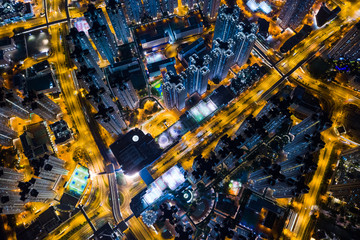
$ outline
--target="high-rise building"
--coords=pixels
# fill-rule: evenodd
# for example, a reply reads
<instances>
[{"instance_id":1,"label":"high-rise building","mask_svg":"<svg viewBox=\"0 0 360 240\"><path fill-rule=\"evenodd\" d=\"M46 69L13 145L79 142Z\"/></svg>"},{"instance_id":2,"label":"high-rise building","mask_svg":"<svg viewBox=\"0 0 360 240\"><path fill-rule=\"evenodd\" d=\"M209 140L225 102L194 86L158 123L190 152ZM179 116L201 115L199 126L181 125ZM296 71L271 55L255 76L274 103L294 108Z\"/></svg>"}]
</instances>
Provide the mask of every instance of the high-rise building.
<instances>
[{"instance_id":1,"label":"high-rise building","mask_svg":"<svg viewBox=\"0 0 360 240\"><path fill-rule=\"evenodd\" d=\"M65 162L64 160L58 158L53 156L45 155L46 156L36 159L32 160L30 163L34 169L34 175L43 179L49 180L51 181L55 181L60 177L63 175L67 175L69 171L64 168Z\"/></svg>"},{"instance_id":2,"label":"high-rise building","mask_svg":"<svg viewBox=\"0 0 360 240\"><path fill-rule=\"evenodd\" d=\"M21 212L24 211L24 204L21 203L19 193L15 191L20 181L22 181L24 177L23 174L12 169L1 167L0 168L0 191L1 195L0 208L0 214L16 214Z\"/></svg>"},{"instance_id":3,"label":"high-rise building","mask_svg":"<svg viewBox=\"0 0 360 240\"><path fill-rule=\"evenodd\" d=\"M22 177L17 179L10 179L13 181L8 181L8 184L12 184L10 182L16 183L16 187L20 187L20 192L15 189L2 191L2 195L0 203L0 214L15 214L24 211L24 207L25 203L32 202L47 202L47 201L55 198L56 193L52 190L56 184L56 182L44 179L34 178L27 182L21 182ZM9 171L15 171L10 169L2 169L4 172L4 176L9 175ZM12 174L12 178L16 175Z\"/></svg>"},{"instance_id":4,"label":"high-rise building","mask_svg":"<svg viewBox=\"0 0 360 240\"><path fill-rule=\"evenodd\" d=\"M250 23L246 20L247 21L240 22L237 26L237 32L233 38L234 42L234 46L233 50L235 55L234 59L234 63L241 67L245 64L249 57L256 40L256 35L258 28L258 26L254 23Z\"/></svg>"},{"instance_id":5,"label":"high-rise building","mask_svg":"<svg viewBox=\"0 0 360 240\"><path fill-rule=\"evenodd\" d=\"M93 27L95 23L99 23L101 25L105 25L108 32L111 32L107 21L104 13L101 8L96 8L93 4L89 4L88 7L87 11L84 14L84 16L86 20L90 27Z\"/></svg>"},{"instance_id":6,"label":"high-rise building","mask_svg":"<svg viewBox=\"0 0 360 240\"><path fill-rule=\"evenodd\" d=\"M159 0L143 0L143 6L145 13L149 16L153 18L156 18L158 14L160 5Z\"/></svg>"},{"instance_id":7,"label":"high-rise building","mask_svg":"<svg viewBox=\"0 0 360 240\"><path fill-rule=\"evenodd\" d=\"M6 123L1 123L0 128L0 145L7 146L11 146L13 141L12 140L16 138L17 138L17 132L16 132L7 126Z\"/></svg>"},{"instance_id":8,"label":"high-rise building","mask_svg":"<svg viewBox=\"0 0 360 240\"><path fill-rule=\"evenodd\" d=\"M1 194L0 209L0 214L15 214L24 211L24 204L30 202L45 202L55 198L56 194L54 191L58 183L57 179L61 176L69 172L63 168L64 161L53 156L45 155L44 158L36 159L31 160L31 164L34 168L36 176L42 178L33 178L27 182L21 182L24 178L23 174L11 169L0 167L0 190ZM20 188L20 191L17 189Z\"/></svg>"},{"instance_id":9,"label":"high-rise building","mask_svg":"<svg viewBox=\"0 0 360 240\"><path fill-rule=\"evenodd\" d=\"M245 18L238 6L230 7L225 6L227 5L222 5L219 10L216 22L214 34L214 40L219 39L225 42L230 39L234 39L234 46L233 51L235 55L234 62L241 66L246 62L255 43L256 35L258 28L255 23L250 23L248 19Z\"/></svg>"},{"instance_id":10,"label":"high-rise building","mask_svg":"<svg viewBox=\"0 0 360 240\"><path fill-rule=\"evenodd\" d=\"M217 13L218 13L219 8L221 0L204 0L203 7L203 12L204 16L210 17L211 18L215 18Z\"/></svg>"},{"instance_id":11,"label":"high-rise building","mask_svg":"<svg viewBox=\"0 0 360 240\"><path fill-rule=\"evenodd\" d=\"M315 2L315 0L287 0L285 4L281 10L278 18L280 21L280 26L284 29L288 27L295 29L299 26L307 13L308 13L312 6Z\"/></svg>"},{"instance_id":12,"label":"high-rise building","mask_svg":"<svg viewBox=\"0 0 360 240\"><path fill-rule=\"evenodd\" d=\"M210 74L209 63L210 65L211 60L209 55L205 55L205 56L201 58L198 55L194 54L189 58L190 60L190 64L186 71L186 79L184 84L187 92L190 96L191 95L196 92L201 95L206 92L207 88L207 86Z\"/></svg>"},{"instance_id":13,"label":"high-rise building","mask_svg":"<svg viewBox=\"0 0 360 240\"><path fill-rule=\"evenodd\" d=\"M98 75L103 78L105 76L97 63L95 58L93 56L88 49L82 50L79 47L75 47L74 51L70 54L70 57L79 70L84 66L90 69L95 69Z\"/></svg>"},{"instance_id":14,"label":"high-rise building","mask_svg":"<svg viewBox=\"0 0 360 240\"><path fill-rule=\"evenodd\" d=\"M126 128L126 124L120 115L119 111L112 107L108 107L103 104L99 104L98 109L98 113L95 114L95 118L99 124L103 126L109 133L113 134L117 134L117 135L122 133L121 129Z\"/></svg>"},{"instance_id":15,"label":"high-rise building","mask_svg":"<svg viewBox=\"0 0 360 240\"><path fill-rule=\"evenodd\" d=\"M55 198L56 194L53 189L56 186L57 182L39 178L32 178L30 181L26 182L20 182L19 186L21 191L20 194L20 200L24 202L22 203L31 202L46 202Z\"/></svg>"},{"instance_id":16,"label":"high-rise building","mask_svg":"<svg viewBox=\"0 0 360 240\"><path fill-rule=\"evenodd\" d=\"M71 28L70 31L69 35L66 36L67 42L68 40L69 45L73 45L71 51L74 51L77 46L81 48L83 50L88 50L94 59L97 61L99 60L98 54L97 53L93 47L85 33L86 32L81 31L80 33L75 27L73 28Z\"/></svg>"},{"instance_id":17,"label":"high-rise building","mask_svg":"<svg viewBox=\"0 0 360 240\"><path fill-rule=\"evenodd\" d=\"M176 75L172 72L171 71L164 74L164 81L162 86L164 99L165 104L166 108L171 109L175 107L179 110L181 110L185 108L185 102L187 95L186 90L184 84L186 76L182 73L183 74Z\"/></svg>"},{"instance_id":18,"label":"high-rise building","mask_svg":"<svg viewBox=\"0 0 360 240\"><path fill-rule=\"evenodd\" d=\"M123 108L135 109L138 106L139 100L138 96L137 96L134 88L132 83L130 79L116 79L118 80L112 83L111 82L111 86L112 90Z\"/></svg>"},{"instance_id":19,"label":"high-rise building","mask_svg":"<svg viewBox=\"0 0 360 240\"><path fill-rule=\"evenodd\" d=\"M80 69L81 70L77 72L77 78L79 79L80 87L85 88L88 92L90 91L89 87L93 84L99 88L106 88L106 86L103 80L104 74L101 70L101 75L99 75L95 68L89 68L86 66L81 66Z\"/></svg>"},{"instance_id":20,"label":"high-rise building","mask_svg":"<svg viewBox=\"0 0 360 240\"><path fill-rule=\"evenodd\" d=\"M37 98L36 102L43 106L47 110L55 115L57 115L61 113L61 109L58 105L45 95L41 93L42 94L37 94Z\"/></svg>"},{"instance_id":21,"label":"high-rise building","mask_svg":"<svg viewBox=\"0 0 360 240\"><path fill-rule=\"evenodd\" d=\"M360 58L360 22L358 22L351 30L347 32L343 38L331 49L328 55L331 58L337 59L341 58L341 57L352 61L356 60Z\"/></svg>"},{"instance_id":22,"label":"high-rise building","mask_svg":"<svg viewBox=\"0 0 360 240\"><path fill-rule=\"evenodd\" d=\"M214 39L219 39L223 41L227 41L229 38L233 38L233 37L237 31L238 33L237 27L239 23L242 16L241 10L238 6L230 7L225 6L227 5L222 5L219 10L216 21L213 40Z\"/></svg>"},{"instance_id":23,"label":"high-rise building","mask_svg":"<svg viewBox=\"0 0 360 240\"><path fill-rule=\"evenodd\" d=\"M17 189L18 182L22 180L24 178L23 174L12 169L1 167L0 168L0 192L15 190Z\"/></svg>"},{"instance_id":24,"label":"high-rise building","mask_svg":"<svg viewBox=\"0 0 360 240\"><path fill-rule=\"evenodd\" d=\"M134 21L138 23L140 23L142 12L142 5L141 0L125 0L124 3L126 8L127 14L129 18L130 21Z\"/></svg>"},{"instance_id":25,"label":"high-rise building","mask_svg":"<svg viewBox=\"0 0 360 240\"><path fill-rule=\"evenodd\" d=\"M233 50L232 50L234 46L234 42L231 38L226 42L219 40L221 39L217 39L213 41L213 48L210 54L210 56L212 60L210 63L210 79L215 82L219 82L223 80L227 75L230 68L234 62L234 58L235 56Z\"/></svg>"},{"instance_id":26,"label":"high-rise building","mask_svg":"<svg viewBox=\"0 0 360 240\"><path fill-rule=\"evenodd\" d=\"M105 105L107 107L111 107L115 109L117 109L116 105L115 104L110 96L109 92L108 92L103 88L99 88L94 85L92 85L91 84L89 93L86 95L86 99L88 99L94 108L98 111L100 111L99 110L98 106L101 104Z\"/></svg>"},{"instance_id":27,"label":"high-rise building","mask_svg":"<svg viewBox=\"0 0 360 240\"><path fill-rule=\"evenodd\" d=\"M178 5L178 1L176 0L162 0L162 9L165 13L166 12L170 14L173 14L176 7L177 9Z\"/></svg>"},{"instance_id":28,"label":"high-rise building","mask_svg":"<svg viewBox=\"0 0 360 240\"><path fill-rule=\"evenodd\" d=\"M89 4L87 11L83 14L90 27L88 32L100 54L103 59L108 59L113 64L113 58L117 56L117 46L115 38L110 29L104 13L101 8L96 8L93 4Z\"/></svg>"},{"instance_id":29,"label":"high-rise building","mask_svg":"<svg viewBox=\"0 0 360 240\"><path fill-rule=\"evenodd\" d=\"M29 92L23 102L23 104L33 112L38 115L45 120L47 120L51 121L56 120L59 115L61 112L61 108L44 94L37 94L34 92Z\"/></svg>"},{"instance_id":30,"label":"high-rise building","mask_svg":"<svg viewBox=\"0 0 360 240\"><path fill-rule=\"evenodd\" d=\"M106 8L106 10L115 32L115 34L118 40L123 42L124 43L128 43L130 36L130 30L127 24L123 10L120 4L113 0L114 1L110 1Z\"/></svg>"},{"instance_id":31,"label":"high-rise building","mask_svg":"<svg viewBox=\"0 0 360 240\"><path fill-rule=\"evenodd\" d=\"M265 67L261 67L257 64L256 63L244 69L243 69L237 73L237 75L232 79L231 80L230 90L232 90L235 95L238 95L243 92L250 87L254 85L255 82L265 75L267 71L266 71Z\"/></svg>"},{"instance_id":32,"label":"high-rise building","mask_svg":"<svg viewBox=\"0 0 360 240\"><path fill-rule=\"evenodd\" d=\"M23 99L17 95L12 91L1 87L0 90L0 114L4 116L5 117L9 118L13 116L16 116L23 119L28 119L30 114L29 110L25 107L23 105Z\"/></svg>"},{"instance_id":33,"label":"high-rise building","mask_svg":"<svg viewBox=\"0 0 360 240\"><path fill-rule=\"evenodd\" d=\"M54 147L52 142L50 138L50 135L46 121L35 123L36 124L27 125L24 132L20 137L21 142L24 154L29 160L46 155L50 155L54 153Z\"/></svg>"},{"instance_id":34,"label":"high-rise building","mask_svg":"<svg viewBox=\"0 0 360 240\"><path fill-rule=\"evenodd\" d=\"M94 43L101 56L103 59L107 59L111 64L114 63L114 59L117 55L117 46L113 36L111 32L106 29L108 28L104 25L100 25L100 23L99 22L95 22L88 32Z\"/></svg>"},{"instance_id":35,"label":"high-rise building","mask_svg":"<svg viewBox=\"0 0 360 240\"><path fill-rule=\"evenodd\" d=\"M328 191L331 192L332 196L356 207L360 207L360 170L358 166L360 158L360 147L357 147L342 151L336 172L335 171L334 177L332 183L329 187Z\"/></svg>"},{"instance_id":36,"label":"high-rise building","mask_svg":"<svg viewBox=\"0 0 360 240\"><path fill-rule=\"evenodd\" d=\"M184 5L188 7L189 9L193 9L196 5L198 2L197 0L182 0L182 5Z\"/></svg>"}]
</instances>

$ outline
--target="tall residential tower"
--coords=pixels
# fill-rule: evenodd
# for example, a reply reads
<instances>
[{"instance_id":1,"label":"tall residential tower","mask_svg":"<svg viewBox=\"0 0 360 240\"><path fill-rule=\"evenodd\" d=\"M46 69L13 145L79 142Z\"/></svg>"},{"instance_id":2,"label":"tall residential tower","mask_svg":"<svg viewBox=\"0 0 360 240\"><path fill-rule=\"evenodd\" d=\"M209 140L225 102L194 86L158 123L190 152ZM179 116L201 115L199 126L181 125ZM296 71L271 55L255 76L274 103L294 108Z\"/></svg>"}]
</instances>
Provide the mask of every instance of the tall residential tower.
<instances>
[{"instance_id":1,"label":"tall residential tower","mask_svg":"<svg viewBox=\"0 0 360 240\"><path fill-rule=\"evenodd\" d=\"M190 64L186 71L187 75L185 83L185 87L188 94L191 95L196 92L201 95L206 92L208 82L210 74L209 63L210 65L211 60L209 55L205 55L205 56L201 58L198 55L194 54L189 58L190 60Z\"/></svg>"},{"instance_id":2,"label":"tall residential tower","mask_svg":"<svg viewBox=\"0 0 360 240\"><path fill-rule=\"evenodd\" d=\"M108 15L115 32L115 34L118 40L123 42L124 43L128 43L128 39L130 38L130 30L127 24L123 10L120 4L121 3L118 3L114 0L110 1L106 8Z\"/></svg>"},{"instance_id":3,"label":"tall residential tower","mask_svg":"<svg viewBox=\"0 0 360 240\"><path fill-rule=\"evenodd\" d=\"M181 110L186 107L185 106L185 102L187 94L186 95L186 90L183 83L185 80L185 76L182 74L177 75L170 71L164 74L164 78L163 89L164 100L166 108L171 109L175 107L179 110Z\"/></svg>"},{"instance_id":4,"label":"tall residential tower","mask_svg":"<svg viewBox=\"0 0 360 240\"><path fill-rule=\"evenodd\" d=\"M307 13L308 13L312 6L315 2L315 0L287 0L285 4L281 10L279 17L278 17L280 21L280 25L284 30L288 27L295 29L299 26Z\"/></svg>"}]
</instances>

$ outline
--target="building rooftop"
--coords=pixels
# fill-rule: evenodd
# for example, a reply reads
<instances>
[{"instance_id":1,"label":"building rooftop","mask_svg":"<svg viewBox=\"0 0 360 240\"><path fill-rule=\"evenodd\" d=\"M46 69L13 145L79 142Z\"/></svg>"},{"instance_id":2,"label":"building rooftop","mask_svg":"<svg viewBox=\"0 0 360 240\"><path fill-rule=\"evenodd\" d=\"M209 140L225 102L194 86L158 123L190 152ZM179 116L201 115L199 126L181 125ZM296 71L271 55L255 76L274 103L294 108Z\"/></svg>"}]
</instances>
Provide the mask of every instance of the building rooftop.
<instances>
[{"instance_id":1,"label":"building rooftop","mask_svg":"<svg viewBox=\"0 0 360 240\"><path fill-rule=\"evenodd\" d=\"M52 205L50 208L49 208L38 216L35 220L29 227L24 230L17 233L17 239L22 240L37 239L41 239L45 238L46 235L50 233L58 227L61 223L61 221L58 215L56 214L55 209Z\"/></svg>"},{"instance_id":2,"label":"building rooftop","mask_svg":"<svg viewBox=\"0 0 360 240\"><path fill-rule=\"evenodd\" d=\"M212 102L218 107L228 104L234 97L232 93L229 89L229 88L222 85L215 90L213 92L209 97Z\"/></svg>"},{"instance_id":3,"label":"building rooftop","mask_svg":"<svg viewBox=\"0 0 360 240\"><path fill-rule=\"evenodd\" d=\"M110 223L106 223L98 229L97 230L94 234L97 238L97 239L108 240L113 240L118 239L114 232L114 231Z\"/></svg>"},{"instance_id":4,"label":"building rooftop","mask_svg":"<svg viewBox=\"0 0 360 240\"><path fill-rule=\"evenodd\" d=\"M123 170L126 174L133 174L139 171L157 159L161 155L162 151L158 145L150 134L145 134L139 129L135 128L124 135L121 135L110 147L111 150L121 166Z\"/></svg>"},{"instance_id":5,"label":"building rooftop","mask_svg":"<svg viewBox=\"0 0 360 240\"><path fill-rule=\"evenodd\" d=\"M67 124L64 120L61 120L49 125L55 136L55 142L56 144L60 144L66 142L72 138L72 133Z\"/></svg>"},{"instance_id":6,"label":"building rooftop","mask_svg":"<svg viewBox=\"0 0 360 240\"><path fill-rule=\"evenodd\" d=\"M29 159L47 154L51 154L54 152L52 144L47 128L46 122L40 122L30 125L26 126L26 130L20 137L20 138L23 148L25 156L29 158Z\"/></svg>"}]
</instances>

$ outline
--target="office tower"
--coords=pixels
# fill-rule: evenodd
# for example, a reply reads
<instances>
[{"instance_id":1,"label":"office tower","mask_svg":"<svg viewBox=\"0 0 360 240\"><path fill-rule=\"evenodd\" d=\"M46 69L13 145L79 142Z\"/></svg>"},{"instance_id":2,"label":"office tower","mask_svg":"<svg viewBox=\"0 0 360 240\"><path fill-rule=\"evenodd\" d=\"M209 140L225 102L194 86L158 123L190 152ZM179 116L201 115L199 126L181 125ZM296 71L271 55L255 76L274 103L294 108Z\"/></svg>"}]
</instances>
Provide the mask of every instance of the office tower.
<instances>
[{"instance_id":1,"label":"office tower","mask_svg":"<svg viewBox=\"0 0 360 240\"><path fill-rule=\"evenodd\" d=\"M104 25L100 25L100 23L98 22L94 22L93 26L90 28L88 32L94 43L101 56L104 60L107 59L112 65L114 62L114 58L117 57L117 47L113 36L111 32L106 29L108 28Z\"/></svg>"},{"instance_id":2,"label":"office tower","mask_svg":"<svg viewBox=\"0 0 360 240\"><path fill-rule=\"evenodd\" d=\"M140 23L142 12L142 5L141 0L125 0L124 3L126 8L127 14L129 18L130 21L135 21L136 23Z\"/></svg>"},{"instance_id":3,"label":"office tower","mask_svg":"<svg viewBox=\"0 0 360 240\"><path fill-rule=\"evenodd\" d=\"M207 86L210 74L209 63L210 65L211 60L209 55L205 55L205 56L201 58L198 55L194 54L189 58L190 60L190 64L186 71L186 79L184 84L187 92L190 96L191 95L196 92L201 95L206 92L207 88Z\"/></svg>"},{"instance_id":4,"label":"office tower","mask_svg":"<svg viewBox=\"0 0 360 240\"><path fill-rule=\"evenodd\" d=\"M166 12L170 14L173 14L176 7L177 9L178 5L178 1L176 0L162 0L162 9L165 13Z\"/></svg>"},{"instance_id":5,"label":"office tower","mask_svg":"<svg viewBox=\"0 0 360 240\"><path fill-rule=\"evenodd\" d=\"M23 105L23 99L15 94L12 90L4 89L6 88L1 87L0 90L0 114L5 117L8 118L13 117L11 116L16 116L23 119L28 119L30 114L29 110L25 107Z\"/></svg>"},{"instance_id":6,"label":"office tower","mask_svg":"<svg viewBox=\"0 0 360 240\"><path fill-rule=\"evenodd\" d=\"M106 8L108 15L115 32L115 34L118 40L125 44L126 43L128 43L128 39L130 38L130 30L127 24L123 10L119 2L118 4L115 0L111 0L113 1L110 1Z\"/></svg>"},{"instance_id":7,"label":"office tower","mask_svg":"<svg viewBox=\"0 0 360 240\"><path fill-rule=\"evenodd\" d=\"M85 33L85 32L82 31L80 32L74 27L70 29L70 31L69 35L66 36L67 42L68 40L69 45L74 45L71 47L71 51L75 51L75 47L79 47L83 50L88 50L93 58L94 58L96 62L99 61L99 58L97 53L93 47Z\"/></svg>"},{"instance_id":8,"label":"office tower","mask_svg":"<svg viewBox=\"0 0 360 240\"><path fill-rule=\"evenodd\" d=\"M346 150L342 151L340 156L340 160L331 185L330 185L328 190L332 196L346 202L347 204L351 204L355 206L355 207L359 207L360 203L360 170L358 166L360 158L360 147L356 147Z\"/></svg>"},{"instance_id":9,"label":"office tower","mask_svg":"<svg viewBox=\"0 0 360 240\"><path fill-rule=\"evenodd\" d=\"M138 106L139 100L132 83L130 79L117 79L119 80L111 84L111 87L113 92L119 101L122 107L125 108L134 109Z\"/></svg>"},{"instance_id":10,"label":"office tower","mask_svg":"<svg viewBox=\"0 0 360 240\"><path fill-rule=\"evenodd\" d=\"M288 27L295 29L299 26L307 13L308 13L315 1L316 0L287 0L285 4L281 10L279 16L280 24L279 24L284 30Z\"/></svg>"},{"instance_id":11,"label":"office tower","mask_svg":"<svg viewBox=\"0 0 360 240\"><path fill-rule=\"evenodd\" d=\"M333 46L328 55L330 58L337 59L342 58L340 57L347 59L351 61L355 61L360 58L360 22L358 22L352 29L345 34L345 35L338 43Z\"/></svg>"},{"instance_id":12,"label":"office tower","mask_svg":"<svg viewBox=\"0 0 360 240\"><path fill-rule=\"evenodd\" d=\"M241 20L240 18L242 15L240 8L238 6L230 7L225 6L227 5L222 5L219 10L216 21L213 40L214 39L219 39L223 41L227 41L229 38L233 38L233 37L237 31L237 27Z\"/></svg>"},{"instance_id":13,"label":"office tower","mask_svg":"<svg viewBox=\"0 0 360 240\"><path fill-rule=\"evenodd\" d=\"M143 7L146 14L152 18L156 18L159 11L159 0L143 0Z\"/></svg>"},{"instance_id":14,"label":"office tower","mask_svg":"<svg viewBox=\"0 0 360 240\"><path fill-rule=\"evenodd\" d=\"M233 38L234 42L234 46L233 51L235 55L234 59L234 63L241 67L245 64L249 57L256 40L256 35L258 28L258 26L254 23L250 23L249 21L245 20L244 21L239 23L237 26L237 32Z\"/></svg>"},{"instance_id":15,"label":"office tower","mask_svg":"<svg viewBox=\"0 0 360 240\"><path fill-rule=\"evenodd\" d=\"M185 102L187 94L186 95L186 90L183 83L185 82L185 78L186 78L185 74L182 74L176 75L171 71L164 74L164 78L162 88L163 88L163 92L164 100L166 108L171 109L175 107L179 110L181 110L185 108Z\"/></svg>"},{"instance_id":16,"label":"office tower","mask_svg":"<svg viewBox=\"0 0 360 240\"><path fill-rule=\"evenodd\" d=\"M204 0L203 7L203 12L204 16L206 16L212 18L212 19L216 17L216 15L218 12L221 0Z\"/></svg>"},{"instance_id":17,"label":"office tower","mask_svg":"<svg viewBox=\"0 0 360 240\"><path fill-rule=\"evenodd\" d=\"M217 39L213 41L213 49L210 54L210 56L212 60L210 63L209 67L210 71L210 79L216 83L221 81L227 76L228 72L234 61L234 57L235 57L234 53L232 50L234 46L234 42L231 38L226 42L219 40L221 39Z\"/></svg>"}]
</instances>

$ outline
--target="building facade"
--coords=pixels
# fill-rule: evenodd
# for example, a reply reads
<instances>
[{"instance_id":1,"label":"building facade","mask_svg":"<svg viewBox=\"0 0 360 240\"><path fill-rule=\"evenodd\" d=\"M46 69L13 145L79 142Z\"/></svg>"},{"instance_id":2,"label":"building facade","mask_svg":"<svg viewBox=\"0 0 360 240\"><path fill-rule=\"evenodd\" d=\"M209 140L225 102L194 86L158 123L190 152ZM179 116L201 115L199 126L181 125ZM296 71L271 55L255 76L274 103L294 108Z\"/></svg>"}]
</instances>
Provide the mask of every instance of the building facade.
<instances>
[{"instance_id":1,"label":"building facade","mask_svg":"<svg viewBox=\"0 0 360 240\"><path fill-rule=\"evenodd\" d=\"M315 0L287 0L285 4L281 10L278 19L280 20L280 24L279 24L284 30L288 27L295 29L299 26L307 13L308 13L312 6L315 2Z\"/></svg>"},{"instance_id":2,"label":"building facade","mask_svg":"<svg viewBox=\"0 0 360 240\"><path fill-rule=\"evenodd\" d=\"M218 12L221 1L222 0L204 0L203 7L203 12L204 16L206 16L212 19L214 19L216 16Z\"/></svg>"},{"instance_id":3,"label":"building facade","mask_svg":"<svg viewBox=\"0 0 360 240\"><path fill-rule=\"evenodd\" d=\"M138 106L139 102L139 97L138 97L131 81L127 80L128 81L123 81L115 83L112 87L112 90L123 108L135 109Z\"/></svg>"},{"instance_id":4,"label":"building facade","mask_svg":"<svg viewBox=\"0 0 360 240\"><path fill-rule=\"evenodd\" d=\"M178 5L178 1L176 0L162 0L162 9L163 11L168 13L169 14L173 14L176 7L177 9Z\"/></svg>"},{"instance_id":5,"label":"building facade","mask_svg":"<svg viewBox=\"0 0 360 240\"><path fill-rule=\"evenodd\" d=\"M107 5L106 10L108 14L110 20L115 32L115 34L118 40L125 44L129 42L129 38L131 37L130 30L127 24L125 16L122 8L120 4L113 1Z\"/></svg>"},{"instance_id":6,"label":"building facade","mask_svg":"<svg viewBox=\"0 0 360 240\"><path fill-rule=\"evenodd\" d=\"M213 40L214 39L219 39L223 41L227 41L229 38L233 38L233 37L238 30L237 29L237 25L239 24L241 11L239 7L235 6L231 8L226 6L227 5L222 5L219 10L216 21Z\"/></svg>"},{"instance_id":7,"label":"building facade","mask_svg":"<svg viewBox=\"0 0 360 240\"><path fill-rule=\"evenodd\" d=\"M171 109L175 107L179 110L181 110L185 108L185 102L187 94L186 95L186 90L184 84L185 78L184 74L175 75L173 72L168 72L164 74L163 90L164 100L166 108Z\"/></svg>"},{"instance_id":8,"label":"building facade","mask_svg":"<svg viewBox=\"0 0 360 240\"><path fill-rule=\"evenodd\" d=\"M114 59L117 55L117 48L115 40L114 42L114 37L110 31L108 31L106 26L105 25L101 25L98 23L94 23L93 28L92 26L88 32L94 43L101 56L104 60L107 59L111 64L114 63Z\"/></svg>"},{"instance_id":9,"label":"building facade","mask_svg":"<svg viewBox=\"0 0 360 240\"><path fill-rule=\"evenodd\" d=\"M124 2L127 13L129 20L133 22L140 23L142 12L142 5L141 0L125 0Z\"/></svg>"},{"instance_id":10,"label":"building facade","mask_svg":"<svg viewBox=\"0 0 360 240\"><path fill-rule=\"evenodd\" d=\"M255 44L255 42L257 38L256 34L258 30L258 26L254 23L242 22L237 26L237 32L233 38L235 44L233 50L235 55L234 59L234 63L241 67L242 66L246 63Z\"/></svg>"},{"instance_id":11,"label":"building facade","mask_svg":"<svg viewBox=\"0 0 360 240\"><path fill-rule=\"evenodd\" d=\"M330 58L337 59L343 58L347 59L351 61L357 60L360 56L360 22L358 22L351 30L347 32L343 38L331 49L328 55Z\"/></svg>"},{"instance_id":12,"label":"building facade","mask_svg":"<svg viewBox=\"0 0 360 240\"><path fill-rule=\"evenodd\" d=\"M210 54L210 56L212 60L210 63L210 79L216 83L222 81L227 75L230 68L234 62L235 55L233 51L234 44L234 40L230 39L226 42L219 40L221 39L217 39L213 41L213 48Z\"/></svg>"},{"instance_id":13,"label":"building facade","mask_svg":"<svg viewBox=\"0 0 360 240\"><path fill-rule=\"evenodd\" d=\"M185 87L188 94L191 95L196 92L201 95L205 93L207 89L207 86L210 74L210 70L209 65L211 61L210 57L208 54L201 58L198 55L194 54L189 58L190 60L190 64L186 71L187 74L185 83Z\"/></svg>"}]
</instances>

